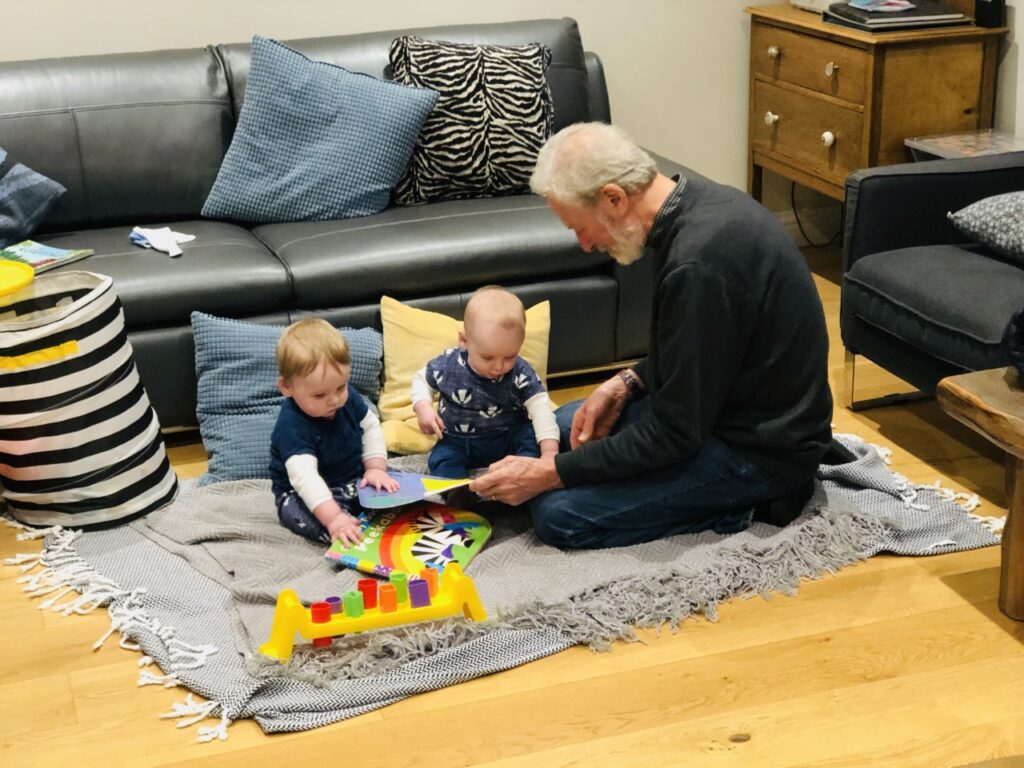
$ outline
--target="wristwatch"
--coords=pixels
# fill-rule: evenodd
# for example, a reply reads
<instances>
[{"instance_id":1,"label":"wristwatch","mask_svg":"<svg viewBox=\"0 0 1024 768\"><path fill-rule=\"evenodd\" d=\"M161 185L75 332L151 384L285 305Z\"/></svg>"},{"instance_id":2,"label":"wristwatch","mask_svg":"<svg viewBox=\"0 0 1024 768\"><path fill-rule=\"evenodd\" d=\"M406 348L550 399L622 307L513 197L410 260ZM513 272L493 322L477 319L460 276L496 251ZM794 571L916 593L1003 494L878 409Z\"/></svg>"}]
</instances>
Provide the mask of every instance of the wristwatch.
<instances>
[{"instance_id":1,"label":"wristwatch","mask_svg":"<svg viewBox=\"0 0 1024 768\"><path fill-rule=\"evenodd\" d=\"M635 376L631 370L627 369L619 370L617 375L626 385L630 397L635 399L644 393L645 389L641 381Z\"/></svg>"}]
</instances>

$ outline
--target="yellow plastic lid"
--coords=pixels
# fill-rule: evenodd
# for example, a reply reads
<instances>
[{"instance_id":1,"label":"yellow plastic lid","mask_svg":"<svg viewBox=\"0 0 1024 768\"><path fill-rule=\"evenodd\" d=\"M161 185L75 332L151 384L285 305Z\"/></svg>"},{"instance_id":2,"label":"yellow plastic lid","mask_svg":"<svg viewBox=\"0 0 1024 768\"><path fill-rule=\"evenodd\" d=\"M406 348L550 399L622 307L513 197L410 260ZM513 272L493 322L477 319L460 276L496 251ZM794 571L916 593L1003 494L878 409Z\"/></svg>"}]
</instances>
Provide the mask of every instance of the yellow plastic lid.
<instances>
[{"instance_id":1,"label":"yellow plastic lid","mask_svg":"<svg viewBox=\"0 0 1024 768\"><path fill-rule=\"evenodd\" d=\"M32 282L35 274L31 266L22 262L5 259L0 259L0 296L15 292Z\"/></svg>"}]
</instances>

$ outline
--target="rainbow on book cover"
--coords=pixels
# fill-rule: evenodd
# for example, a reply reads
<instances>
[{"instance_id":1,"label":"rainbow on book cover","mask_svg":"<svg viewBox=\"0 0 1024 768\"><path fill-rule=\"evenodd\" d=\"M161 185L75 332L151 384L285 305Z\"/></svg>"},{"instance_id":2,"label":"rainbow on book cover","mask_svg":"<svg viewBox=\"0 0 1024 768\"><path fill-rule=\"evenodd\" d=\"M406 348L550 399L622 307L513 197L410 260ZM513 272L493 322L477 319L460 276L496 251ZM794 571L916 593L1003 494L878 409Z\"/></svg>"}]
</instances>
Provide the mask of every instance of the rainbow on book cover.
<instances>
[{"instance_id":1,"label":"rainbow on book cover","mask_svg":"<svg viewBox=\"0 0 1024 768\"><path fill-rule=\"evenodd\" d=\"M492 533L490 523L478 514L430 502L422 502L400 509L383 510L374 514L363 530L364 538L358 545L348 547L336 540L325 555L345 566L366 573L386 578L394 571L416 573L428 566L442 571L449 562L457 562L464 570L470 561L482 548Z\"/></svg>"}]
</instances>

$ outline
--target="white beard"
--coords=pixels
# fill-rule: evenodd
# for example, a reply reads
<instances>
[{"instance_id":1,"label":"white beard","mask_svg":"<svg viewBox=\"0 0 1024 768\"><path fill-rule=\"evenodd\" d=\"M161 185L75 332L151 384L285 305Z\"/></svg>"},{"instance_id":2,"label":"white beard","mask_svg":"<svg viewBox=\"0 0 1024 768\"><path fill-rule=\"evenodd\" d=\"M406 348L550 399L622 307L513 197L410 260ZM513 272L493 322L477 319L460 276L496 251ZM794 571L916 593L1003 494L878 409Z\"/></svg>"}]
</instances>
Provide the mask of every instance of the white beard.
<instances>
[{"instance_id":1,"label":"white beard","mask_svg":"<svg viewBox=\"0 0 1024 768\"><path fill-rule=\"evenodd\" d=\"M599 214L599 217L614 242L607 250L608 255L621 265L625 266L634 263L643 256L646 237L646 233L640 224L634 223L618 228Z\"/></svg>"}]
</instances>

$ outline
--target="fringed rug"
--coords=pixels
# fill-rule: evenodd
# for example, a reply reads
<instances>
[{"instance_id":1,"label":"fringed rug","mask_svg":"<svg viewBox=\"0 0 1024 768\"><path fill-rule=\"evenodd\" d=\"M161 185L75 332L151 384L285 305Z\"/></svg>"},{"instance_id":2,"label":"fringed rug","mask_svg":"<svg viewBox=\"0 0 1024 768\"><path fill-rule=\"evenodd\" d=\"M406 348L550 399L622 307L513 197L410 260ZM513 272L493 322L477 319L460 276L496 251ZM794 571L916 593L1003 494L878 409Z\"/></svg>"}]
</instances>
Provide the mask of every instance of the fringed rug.
<instances>
[{"instance_id":1,"label":"fringed rug","mask_svg":"<svg viewBox=\"0 0 1024 768\"><path fill-rule=\"evenodd\" d=\"M186 487L174 504L126 527L84 534L55 528L45 533L44 552L7 561L24 569L24 591L41 599L40 607L68 615L108 607L112 626L96 647L117 631L124 647L141 649L139 685L181 686L208 699L197 703L190 694L167 715L186 727L212 717L220 722L199 728L200 741L226 737L230 721L253 717L266 732L303 730L348 718L424 692L516 666L581 643L602 651L616 640L631 640L635 627L672 627L695 613L715 620L717 605L726 599L778 592L794 595L797 585L883 551L908 555L935 554L997 544L997 522L971 515L976 499L963 504L937 486L915 486L887 469L879 452L852 436L840 436L858 459L844 465L820 466L815 491L800 518L782 529L758 523L742 533L684 535L646 544L608 550L565 552L543 545L531 531L526 513L513 511L491 517L494 537L468 568L491 619L479 624L458 620L411 625L336 639L328 650L299 645L287 665L268 660L255 650L267 639L277 591L290 586L307 602L353 589L358 575L324 559L322 547L303 540L278 525L268 481L246 481Z\"/></svg>"}]
</instances>

